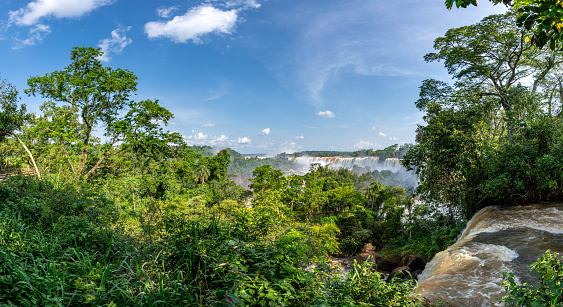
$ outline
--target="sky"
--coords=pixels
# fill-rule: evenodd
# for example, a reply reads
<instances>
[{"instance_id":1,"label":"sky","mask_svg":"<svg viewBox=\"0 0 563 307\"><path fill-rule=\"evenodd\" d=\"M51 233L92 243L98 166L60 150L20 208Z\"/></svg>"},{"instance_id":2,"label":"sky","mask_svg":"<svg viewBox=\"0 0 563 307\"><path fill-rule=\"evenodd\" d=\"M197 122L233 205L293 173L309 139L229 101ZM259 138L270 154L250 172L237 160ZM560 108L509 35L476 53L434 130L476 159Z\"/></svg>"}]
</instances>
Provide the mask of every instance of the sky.
<instances>
[{"instance_id":1,"label":"sky","mask_svg":"<svg viewBox=\"0 0 563 307\"><path fill-rule=\"evenodd\" d=\"M414 143L416 126L423 123L422 114L415 106L421 81L430 78L450 81L442 63L426 63L422 57L433 50L434 39L445 34L448 29L476 23L486 16L505 12L507 8L484 1L477 7L447 10L443 0L305 0L159 0L155 1L125 0L1 0L0 5L0 76L16 86L29 110L38 114L45 99L24 95L28 78L64 69L70 62L70 50L76 46L100 47L105 54L100 59L106 66L131 70L139 78L135 100L156 99L176 116L166 128L183 134L188 144L229 147L242 153L271 154L311 150L352 151L362 149L381 149L394 144Z\"/></svg>"}]
</instances>

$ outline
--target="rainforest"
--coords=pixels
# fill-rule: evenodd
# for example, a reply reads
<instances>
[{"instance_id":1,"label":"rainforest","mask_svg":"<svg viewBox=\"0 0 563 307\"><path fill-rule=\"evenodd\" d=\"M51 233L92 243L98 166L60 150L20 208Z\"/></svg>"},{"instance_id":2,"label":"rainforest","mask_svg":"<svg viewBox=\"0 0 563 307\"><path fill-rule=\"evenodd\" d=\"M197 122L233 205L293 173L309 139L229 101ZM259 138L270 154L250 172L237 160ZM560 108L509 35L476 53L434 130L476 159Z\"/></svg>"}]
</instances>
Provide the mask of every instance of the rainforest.
<instances>
[{"instance_id":1,"label":"rainforest","mask_svg":"<svg viewBox=\"0 0 563 307\"><path fill-rule=\"evenodd\" d=\"M245 155L229 148L189 145L181 134L168 127L175 115L158 100L134 100L140 80L131 70L104 66L100 47L73 47L67 67L28 78L23 94L42 101L40 112L31 112L21 101L22 93L6 78L0 79L0 304L4 306L560 306L563 302L563 267L559 253L563 253L563 205L563 60L560 37L542 36L546 28L532 28L543 11L531 8L537 0L503 14L487 16L476 24L451 29L434 40L434 51L425 55L425 61L443 63L451 80L422 80L419 99L413 102L423 115L424 122L417 126L415 144L397 144L379 150L286 152L273 156ZM457 1L457 6L468 6L472 1Z\"/></svg>"}]
</instances>

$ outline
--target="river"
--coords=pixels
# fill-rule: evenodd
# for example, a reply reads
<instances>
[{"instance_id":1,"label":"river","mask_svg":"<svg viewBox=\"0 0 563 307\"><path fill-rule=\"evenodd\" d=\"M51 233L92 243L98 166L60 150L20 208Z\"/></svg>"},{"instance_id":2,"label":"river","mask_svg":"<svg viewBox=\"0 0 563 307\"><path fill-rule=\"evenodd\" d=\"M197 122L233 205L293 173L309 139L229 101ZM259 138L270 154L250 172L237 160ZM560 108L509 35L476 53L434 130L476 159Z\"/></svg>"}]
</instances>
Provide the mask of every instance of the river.
<instances>
[{"instance_id":1,"label":"river","mask_svg":"<svg viewBox=\"0 0 563 307\"><path fill-rule=\"evenodd\" d=\"M504 306L497 301L505 294L502 284L502 272L508 270L519 276L521 282L534 283L535 279L529 266L548 250L563 254L563 203L541 203L532 205L503 208L487 207L478 212L469 223L457 242L444 251L437 254L420 275L418 293L426 297L433 302L443 302L444 306L471 307Z\"/></svg>"}]
</instances>

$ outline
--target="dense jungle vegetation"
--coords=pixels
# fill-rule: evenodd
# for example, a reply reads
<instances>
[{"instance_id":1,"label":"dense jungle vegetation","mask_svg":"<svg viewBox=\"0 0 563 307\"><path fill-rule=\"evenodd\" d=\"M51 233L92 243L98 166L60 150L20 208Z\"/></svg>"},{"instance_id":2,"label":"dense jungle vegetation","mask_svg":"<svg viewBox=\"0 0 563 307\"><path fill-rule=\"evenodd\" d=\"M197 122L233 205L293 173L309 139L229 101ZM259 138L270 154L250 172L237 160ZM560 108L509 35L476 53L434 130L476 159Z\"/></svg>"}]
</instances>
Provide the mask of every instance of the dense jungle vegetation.
<instances>
[{"instance_id":1,"label":"dense jungle vegetation","mask_svg":"<svg viewBox=\"0 0 563 307\"><path fill-rule=\"evenodd\" d=\"M563 191L562 107L561 53L535 47L526 42L527 31L516 26L514 13L489 16L476 25L453 29L435 41L436 52L425 56L426 61L443 61L456 83L450 84L436 80L424 80L416 106L425 113L426 125L418 128L416 145L409 146L402 163L420 174L420 185L417 191L426 202L415 207L413 197L402 188L383 185L348 171L312 165L307 175L287 175L269 164L255 167L249 192L230 179L228 168L236 153L225 149L211 156L206 148L189 147L179 134L164 129L174 115L155 100L132 101L138 78L128 70L104 67L98 59L102 52L96 48L76 47L71 51L71 63L62 70L29 78L26 94L46 99L39 114L28 113L19 102L19 93L5 78L0 85L0 156L3 168L12 174L0 184L0 303L15 306L422 306L422 299L416 295L414 281L387 282L366 263L354 266L347 279L331 264L329 256L352 254L371 242L382 257L391 260L414 254L428 259L455 241L467 218L485 205L525 203L559 198ZM17 176L22 170L36 175ZM100 128L103 138L92 132Z\"/></svg>"},{"instance_id":2,"label":"dense jungle vegetation","mask_svg":"<svg viewBox=\"0 0 563 307\"><path fill-rule=\"evenodd\" d=\"M228 173L228 166L241 154L225 149L211 155L207 147L188 147L180 135L164 129L173 114L154 100L133 101L129 98L136 92L136 76L130 71L104 67L97 58L101 52L96 48L76 47L71 51L71 64L62 70L30 78L25 93L46 98L39 114L29 113L19 102L19 93L6 79L2 81L1 94L0 149L2 169L11 174L0 185L0 303L18 306L178 306L232 305L237 306L338 306L359 304L409 306L421 305L421 298L413 295L414 281L386 283L370 262L354 266L348 279L330 261L330 255L347 256L361 250L366 243L373 243L385 259L400 258L402 253L417 254L426 259L453 242L463 223L451 216L435 215L426 207L413 208L413 197L400 188L383 185L347 170L334 170L314 164L306 175L289 175L266 164L255 168L249 191L235 184ZM93 133L95 128L102 129L103 138Z\"/></svg>"},{"instance_id":3,"label":"dense jungle vegetation","mask_svg":"<svg viewBox=\"0 0 563 307\"><path fill-rule=\"evenodd\" d=\"M250 180L254 175L254 170L259 167L269 164L272 168L282 170L286 175L297 174L303 174L309 171L308 166L297 163L292 159L299 157L378 157L382 166L387 158L395 158L402 159L404 155L413 145L409 144L399 145L392 145L384 149L376 150L369 149L350 152L322 151L310 151L298 152L291 154L282 153L272 157L261 157L251 156L249 157L228 149L231 156L231 161L228 167L228 173L234 176L232 178L237 184L246 188L251 184ZM365 186L376 180L383 185L402 187L406 189L408 194L412 194L416 186L412 175L388 170L373 170L366 167L365 168L355 165L351 171L359 176L355 181L355 185L361 191L365 190ZM208 151L204 155L213 152L212 148L197 147L197 150L204 149Z\"/></svg>"}]
</instances>

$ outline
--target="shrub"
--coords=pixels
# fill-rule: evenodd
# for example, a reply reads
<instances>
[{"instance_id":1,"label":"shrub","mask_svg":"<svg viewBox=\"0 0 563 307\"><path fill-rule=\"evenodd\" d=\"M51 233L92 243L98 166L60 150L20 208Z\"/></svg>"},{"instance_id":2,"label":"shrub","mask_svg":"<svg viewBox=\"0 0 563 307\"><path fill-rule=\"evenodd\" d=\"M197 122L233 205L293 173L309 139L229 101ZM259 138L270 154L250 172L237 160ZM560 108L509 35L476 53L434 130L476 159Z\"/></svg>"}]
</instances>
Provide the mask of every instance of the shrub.
<instances>
[{"instance_id":1,"label":"shrub","mask_svg":"<svg viewBox=\"0 0 563 307\"><path fill-rule=\"evenodd\" d=\"M530 285L526 283L520 284L512 273L508 272L503 273L504 280L503 285L507 294L501 300L508 306L528 306L532 307L549 306L563 306L563 266L557 252L552 254L549 250L536 261L530 266L532 270L537 276L538 286L534 288Z\"/></svg>"}]
</instances>

